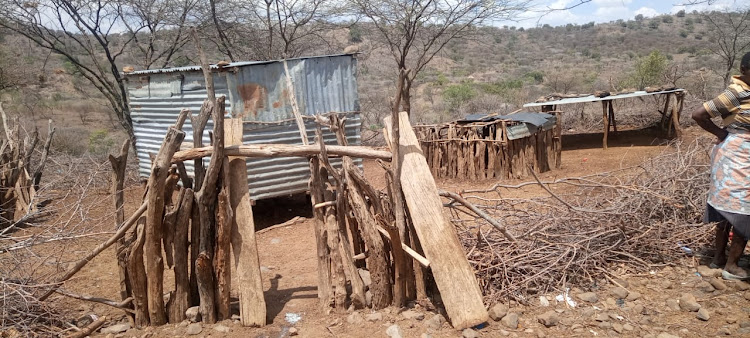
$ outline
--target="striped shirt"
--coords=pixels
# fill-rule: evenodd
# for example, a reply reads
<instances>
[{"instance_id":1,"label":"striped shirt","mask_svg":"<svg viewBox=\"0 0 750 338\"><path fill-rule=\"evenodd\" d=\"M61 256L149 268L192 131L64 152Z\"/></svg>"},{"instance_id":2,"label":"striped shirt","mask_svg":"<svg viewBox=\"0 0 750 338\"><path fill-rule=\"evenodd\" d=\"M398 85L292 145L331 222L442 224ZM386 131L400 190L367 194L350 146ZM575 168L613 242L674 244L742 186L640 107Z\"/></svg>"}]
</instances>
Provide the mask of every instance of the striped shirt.
<instances>
[{"instance_id":1,"label":"striped shirt","mask_svg":"<svg viewBox=\"0 0 750 338\"><path fill-rule=\"evenodd\" d=\"M731 83L724 92L715 98L702 104L707 112L713 117L721 116L724 125L730 129L750 130L750 85L740 80L738 76L734 76Z\"/></svg>"}]
</instances>

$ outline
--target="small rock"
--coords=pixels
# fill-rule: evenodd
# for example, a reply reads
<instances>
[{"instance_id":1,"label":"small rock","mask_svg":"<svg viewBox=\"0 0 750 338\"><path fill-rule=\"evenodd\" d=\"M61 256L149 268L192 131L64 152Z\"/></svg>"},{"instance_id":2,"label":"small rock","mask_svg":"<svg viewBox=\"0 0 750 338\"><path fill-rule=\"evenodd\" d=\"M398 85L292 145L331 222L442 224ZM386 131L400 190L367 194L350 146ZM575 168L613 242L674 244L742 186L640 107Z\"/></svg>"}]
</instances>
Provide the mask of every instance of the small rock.
<instances>
[{"instance_id":1,"label":"small rock","mask_svg":"<svg viewBox=\"0 0 750 338\"><path fill-rule=\"evenodd\" d=\"M368 287L370 286L372 282L370 272L366 270L362 269L359 269L358 271L360 276L362 279L365 286Z\"/></svg>"},{"instance_id":2,"label":"small rock","mask_svg":"<svg viewBox=\"0 0 750 338\"><path fill-rule=\"evenodd\" d=\"M504 304L500 303L498 303L493 306L490 309L488 313L489 313L489 317L495 321L498 321L502 319L508 312L508 306Z\"/></svg>"},{"instance_id":3,"label":"small rock","mask_svg":"<svg viewBox=\"0 0 750 338\"><path fill-rule=\"evenodd\" d=\"M185 312L186 318L191 322L196 323L201 321L201 317L200 310L199 306L189 307Z\"/></svg>"},{"instance_id":4,"label":"small rock","mask_svg":"<svg viewBox=\"0 0 750 338\"><path fill-rule=\"evenodd\" d=\"M743 336L750 335L750 328L739 328L741 329L737 330L737 335L739 336Z\"/></svg>"},{"instance_id":5,"label":"small rock","mask_svg":"<svg viewBox=\"0 0 750 338\"><path fill-rule=\"evenodd\" d=\"M739 323L740 328L750 328L750 321L744 320Z\"/></svg>"},{"instance_id":6,"label":"small rock","mask_svg":"<svg viewBox=\"0 0 750 338\"><path fill-rule=\"evenodd\" d=\"M706 321L707 321L710 319L710 315L707 309L703 308L700 308L697 313L696 317L701 320Z\"/></svg>"},{"instance_id":7,"label":"small rock","mask_svg":"<svg viewBox=\"0 0 750 338\"><path fill-rule=\"evenodd\" d=\"M680 309L680 305L678 300L676 299L667 299L666 302L667 307L672 310L675 311L679 311Z\"/></svg>"},{"instance_id":8,"label":"small rock","mask_svg":"<svg viewBox=\"0 0 750 338\"><path fill-rule=\"evenodd\" d=\"M735 281L737 282L733 283L735 289L739 290L740 291L745 291L749 289L750 289L750 284L747 283L742 281Z\"/></svg>"},{"instance_id":9,"label":"small rock","mask_svg":"<svg viewBox=\"0 0 750 338\"><path fill-rule=\"evenodd\" d=\"M621 287L616 287L612 289L611 288L610 293L613 297L614 296L619 299L624 299L628 296L629 292L625 288Z\"/></svg>"},{"instance_id":10,"label":"small rock","mask_svg":"<svg viewBox=\"0 0 750 338\"><path fill-rule=\"evenodd\" d=\"M539 298L540 304L542 307L546 307L550 306L549 300L544 296L540 296Z\"/></svg>"},{"instance_id":11,"label":"small rock","mask_svg":"<svg viewBox=\"0 0 750 338\"><path fill-rule=\"evenodd\" d=\"M462 337L465 338L475 338L479 337L479 333L473 329L467 328L462 331Z\"/></svg>"},{"instance_id":12,"label":"small rock","mask_svg":"<svg viewBox=\"0 0 750 338\"><path fill-rule=\"evenodd\" d=\"M545 326L546 327L550 327L555 326L559 322L559 318L556 312L554 311L548 311L543 314L537 317L538 322Z\"/></svg>"},{"instance_id":13,"label":"small rock","mask_svg":"<svg viewBox=\"0 0 750 338\"><path fill-rule=\"evenodd\" d=\"M586 293L581 293L577 295L577 299L578 298L583 301L591 303L595 303L599 301L598 295L596 293L592 292L584 292Z\"/></svg>"},{"instance_id":14,"label":"small rock","mask_svg":"<svg viewBox=\"0 0 750 338\"><path fill-rule=\"evenodd\" d=\"M637 304L632 309L634 313L639 314L643 314L643 313L645 309L643 305ZM679 311L679 306L675 300L675 304Z\"/></svg>"},{"instance_id":15,"label":"small rock","mask_svg":"<svg viewBox=\"0 0 750 338\"><path fill-rule=\"evenodd\" d=\"M635 301L641 298L642 295L638 292L630 292L626 298L626 300L631 301Z\"/></svg>"},{"instance_id":16,"label":"small rock","mask_svg":"<svg viewBox=\"0 0 750 338\"><path fill-rule=\"evenodd\" d=\"M371 291L369 290L368 290L365 295L366 300L366 304L368 307L372 305L372 300L373 296Z\"/></svg>"},{"instance_id":17,"label":"small rock","mask_svg":"<svg viewBox=\"0 0 750 338\"><path fill-rule=\"evenodd\" d=\"M509 328L513 329L517 329L518 327L519 318L517 314L512 312L507 314L501 319L502 324Z\"/></svg>"},{"instance_id":18,"label":"small rock","mask_svg":"<svg viewBox=\"0 0 750 338\"><path fill-rule=\"evenodd\" d=\"M584 308L581 313L582 317L587 318L592 317L595 313L595 309L594 309L590 307L586 307L588 308Z\"/></svg>"},{"instance_id":19,"label":"small rock","mask_svg":"<svg viewBox=\"0 0 750 338\"><path fill-rule=\"evenodd\" d=\"M386 329L386 335L392 338L402 338L403 334L399 326L395 324L393 324Z\"/></svg>"},{"instance_id":20,"label":"small rock","mask_svg":"<svg viewBox=\"0 0 750 338\"><path fill-rule=\"evenodd\" d=\"M747 300L750 300L750 291L747 291L743 293L743 297Z\"/></svg>"},{"instance_id":21,"label":"small rock","mask_svg":"<svg viewBox=\"0 0 750 338\"><path fill-rule=\"evenodd\" d=\"M422 333L420 336L420 338L432 338L432 336L430 334L426 333Z\"/></svg>"},{"instance_id":22,"label":"small rock","mask_svg":"<svg viewBox=\"0 0 750 338\"><path fill-rule=\"evenodd\" d=\"M501 329L500 332L501 335L504 336L509 336L510 334L510 332L504 329Z\"/></svg>"},{"instance_id":23,"label":"small rock","mask_svg":"<svg viewBox=\"0 0 750 338\"><path fill-rule=\"evenodd\" d=\"M371 313L366 315L365 319L368 321L373 322L380 321L383 319L383 315L381 313L377 312L373 313Z\"/></svg>"},{"instance_id":24,"label":"small rock","mask_svg":"<svg viewBox=\"0 0 750 338\"><path fill-rule=\"evenodd\" d=\"M222 325L217 325L213 327L213 331L214 330L218 332L224 333L228 333L230 332L230 328L226 326Z\"/></svg>"},{"instance_id":25,"label":"small rock","mask_svg":"<svg viewBox=\"0 0 750 338\"><path fill-rule=\"evenodd\" d=\"M727 327L723 327L719 329L717 333L719 335L730 335L732 334L731 330Z\"/></svg>"},{"instance_id":26,"label":"small rock","mask_svg":"<svg viewBox=\"0 0 750 338\"><path fill-rule=\"evenodd\" d=\"M664 333L661 333L655 337L658 338L680 338L679 336L671 335L673 334Z\"/></svg>"},{"instance_id":27,"label":"small rock","mask_svg":"<svg viewBox=\"0 0 750 338\"><path fill-rule=\"evenodd\" d=\"M131 327L130 323L121 323L104 328L99 331L103 334L117 334L129 330Z\"/></svg>"},{"instance_id":28,"label":"small rock","mask_svg":"<svg viewBox=\"0 0 750 338\"><path fill-rule=\"evenodd\" d=\"M444 322L445 322L445 318L440 314L436 314L436 315L432 317L425 322L425 326L429 329L435 330L439 330Z\"/></svg>"},{"instance_id":29,"label":"small rock","mask_svg":"<svg viewBox=\"0 0 750 338\"><path fill-rule=\"evenodd\" d=\"M196 335L201 333L202 331L202 327L200 323L193 323L189 325L188 326L185 332L188 335Z\"/></svg>"},{"instance_id":30,"label":"small rock","mask_svg":"<svg viewBox=\"0 0 750 338\"><path fill-rule=\"evenodd\" d=\"M709 293L715 291L715 289L711 284L711 283L704 281L702 281L696 284L696 288L704 292Z\"/></svg>"},{"instance_id":31,"label":"small rock","mask_svg":"<svg viewBox=\"0 0 750 338\"><path fill-rule=\"evenodd\" d=\"M620 333L622 333L624 330L624 325L623 325L619 323L614 323L612 324L612 328L615 332Z\"/></svg>"},{"instance_id":32,"label":"small rock","mask_svg":"<svg viewBox=\"0 0 750 338\"><path fill-rule=\"evenodd\" d=\"M707 266L703 265L699 266L698 265L697 272L700 273L702 276L707 277L721 277L722 271L722 269L713 269Z\"/></svg>"},{"instance_id":33,"label":"small rock","mask_svg":"<svg viewBox=\"0 0 750 338\"><path fill-rule=\"evenodd\" d=\"M726 284L720 279L716 278L711 278L713 279L709 279L709 283L717 290L722 291L726 290L727 288Z\"/></svg>"},{"instance_id":34,"label":"small rock","mask_svg":"<svg viewBox=\"0 0 750 338\"><path fill-rule=\"evenodd\" d=\"M598 327L602 329L608 329L612 328L612 324L608 321L603 321L605 322L600 322L598 323Z\"/></svg>"},{"instance_id":35,"label":"small rock","mask_svg":"<svg viewBox=\"0 0 750 338\"><path fill-rule=\"evenodd\" d=\"M679 299L679 305L681 309L685 311L692 312L698 311L701 307L701 305L697 303L696 299L695 298L692 294L688 293L683 293L681 297Z\"/></svg>"},{"instance_id":36,"label":"small rock","mask_svg":"<svg viewBox=\"0 0 750 338\"><path fill-rule=\"evenodd\" d=\"M608 321L610 319L609 316L603 313L599 313L601 314L597 314L597 316L595 318L596 321L601 322Z\"/></svg>"},{"instance_id":37,"label":"small rock","mask_svg":"<svg viewBox=\"0 0 750 338\"><path fill-rule=\"evenodd\" d=\"M634 328L631 324L627 323L623 325L623 329L627 331L633 331L634 329Z\"/></svg>"},{"instance_id":38,"label":"small rock","mask_svg":"<svg viewBox=\"0 0 750 338\"><path fill-rule=\"evenodd\" d=\"M347 317L347 322L350 324L357 325L363 322L364 319L363 318L361 314L357 312L354 312Z\"/></svg>"},{"instance_id":39,"label":"small rock","mask_svg":"<svg viewBox=\"0 0 750 338\"><path fill-rule=\"evenodd\" d=\"M231 320L236 321L238 321L242 318L239 315L235 314L234 313L231 317Z\"/></svg>"},{"instance_id":40,"label":"small rock","mask_svg":"<svg viewBox=\"0 0 750 338\"><path fill-rule=\"evenodd\" d=\"M733 324L737 322L737 318L731 316L726 318L726 322L729 324Z\"/></svg>"},{"instance_id":41,"label":"small rock","mask_svg":"<svg viewBox=\"0 0 750 338\"><path fill-rule=\"evenodd\" d=\"M299 330L297 328L293 327L292 327L290 328L289 328L288 332L290 336L297 336L299 334Z\"/></svg>"},{"instance_id":42,"label":"small rock","mask_svg":"<svg viewBox=\"0 0 750 338\"><path fill-rule=\"evenodd\" d=\"M270 244L277 244L281 243L281 239L277 238L273 238L270 240Z\"/></svg>"},{"instance_id":43,"label":"small rock","mask_svg":"<svg viewBox=\"0 0 750 338\"><path fill-rule=\"evenodd\" d=\"M417 320L422 321L425 317L424 313L418 312L420 311L410 310L406 310L401 313L402 316L406 319L413 319Z\"/></svg>"}]
</instances>

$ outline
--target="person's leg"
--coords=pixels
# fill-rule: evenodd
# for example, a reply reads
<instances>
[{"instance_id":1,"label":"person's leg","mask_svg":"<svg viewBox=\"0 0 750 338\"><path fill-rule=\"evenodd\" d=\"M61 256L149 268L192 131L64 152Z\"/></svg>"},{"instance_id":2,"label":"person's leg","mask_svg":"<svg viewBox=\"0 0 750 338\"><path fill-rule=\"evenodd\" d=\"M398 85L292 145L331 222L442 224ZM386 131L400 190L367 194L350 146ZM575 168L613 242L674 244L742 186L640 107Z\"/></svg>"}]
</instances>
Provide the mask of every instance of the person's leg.
<instances>
[{"instance_id":1,"label":"person's leg","mask_svg":"<svg viewBox=\"0 0 750 338\"><path fill-rule=\"evenodd\" d=\"M726 264L727 260L726 250L729 238L729 234L731 229L731 225L725 220L720 222L716 226L716 233L714 245L715 247L715 253L711 264L713 268L721 268Z\"/></svg>"},{"instance_id":2,"label":"person's leg","mask_svg":"<svg viewBox=\"0 0 750 338\"><path fill-rule=\"evenodd\" d=\"M738 262L744 251L747 241L741 234L735 233L731 242L727 259L725 270L734 275L741 278L745 278L749 275L746 270L738 266Z\"/></svg>"}]
</instances>

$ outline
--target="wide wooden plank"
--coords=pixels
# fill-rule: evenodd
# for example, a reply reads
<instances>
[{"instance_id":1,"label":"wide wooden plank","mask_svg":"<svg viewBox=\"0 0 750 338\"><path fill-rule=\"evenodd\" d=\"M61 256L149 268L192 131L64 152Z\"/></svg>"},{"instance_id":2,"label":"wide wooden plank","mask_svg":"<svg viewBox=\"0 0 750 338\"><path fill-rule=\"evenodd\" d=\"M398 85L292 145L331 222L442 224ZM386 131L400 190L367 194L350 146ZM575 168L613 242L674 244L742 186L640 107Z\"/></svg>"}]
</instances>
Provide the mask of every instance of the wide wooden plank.
<instances>
[{"instance_id":1,"label":"wide wooden plank","mask_svg":"<svg viewBox=\"0 0 750 338\"><path fill-rule=\"evenodd\" d=\"M256 241L254 220L248 187L246 161L244 157L235 157L231 156L227 158L229 195L231 208L234 212L231 231L231 243L234 256L239 298L240 318L243 326L262 326L266 324L266 304L264 299L258 252ZM225 143L236 145L242 143L242 119L227 119L225 123Z\"/></svg>"},{"instance_id":2,"label":"wide wooden plank","mask_svg":"<svg viewBox=\"0 0 750 338\"><path fill-rule=\"evenodd\" d=\"M427 259L429 260L433 275L450 321L455 328L462 329L474 326L487 321L488 315L483 303L482 295L473 270L460 243L455 229L445 217L443 213L443 206L433 177L422 153L406 112L399 113L400 126L399 159L402 163L401 181L404 195L414 227ZM391 126L390 118L386 118L385 125Z\"/></svg>"}]
</instances>

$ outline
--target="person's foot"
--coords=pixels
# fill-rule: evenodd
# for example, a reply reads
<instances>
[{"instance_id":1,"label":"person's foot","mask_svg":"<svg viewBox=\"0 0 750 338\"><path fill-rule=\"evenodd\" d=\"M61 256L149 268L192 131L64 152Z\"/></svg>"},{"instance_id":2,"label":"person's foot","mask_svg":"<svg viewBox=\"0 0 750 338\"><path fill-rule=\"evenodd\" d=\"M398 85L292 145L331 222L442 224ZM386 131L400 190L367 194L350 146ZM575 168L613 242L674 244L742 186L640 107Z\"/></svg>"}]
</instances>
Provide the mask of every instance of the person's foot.
<instances>
[{"instance_id":1,"label":"person's foot","mask_svg":"<svg viewBox=\"0 0 750 338\"><path fill-rule=\"evenodd\" d=\"M716 269L721 268L725 266L727 262L727 257L726 255L722 255L716 254L718 255L715 255L710 264L709 267Z\"/></svg>"},{"instance_id":2,"label":"person's foot","mask_svg":"<svg viewBox=\"0 0 750 338\"><path fill-rule=\"evenodd\" d=\"M735 264L727 264L724 269L722 275L725 279L742 280L746 280L750 279L750 274L746 269L741 268Z\"/></svg>"}]
</instances>

